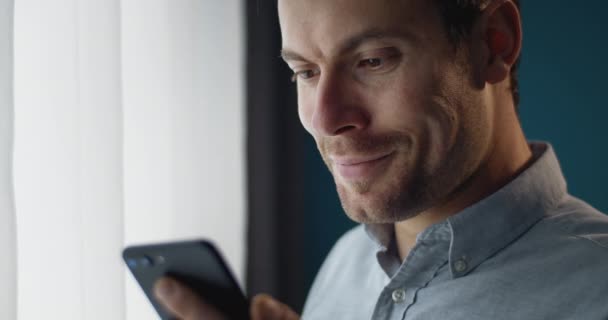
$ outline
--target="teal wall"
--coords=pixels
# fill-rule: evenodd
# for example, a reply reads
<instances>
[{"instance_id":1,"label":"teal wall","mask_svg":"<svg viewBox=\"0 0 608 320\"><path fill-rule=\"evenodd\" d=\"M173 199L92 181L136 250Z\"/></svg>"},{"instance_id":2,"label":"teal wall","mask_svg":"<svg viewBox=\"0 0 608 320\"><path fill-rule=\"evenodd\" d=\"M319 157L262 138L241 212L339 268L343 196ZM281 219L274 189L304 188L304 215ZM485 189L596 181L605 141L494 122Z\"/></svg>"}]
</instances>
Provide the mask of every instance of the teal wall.
<instances>
[{"instance_id":1,"label":"teal wall","mask_svg":"<svg viewBox=\"0 0 608 320\"><path fill-rule=\"evenodd\" d=\"M604 122L607 115L605 97L608 92L603 76L608 75L608 38L605 34L608 30L608 20L605 16L608 6L608 2L597 0L579 2L571 1L523 0L524 42L520 76L521 100L520 113L523 126L529 139L551 141L561 162L571 193L584 199L604 212L608 212L608 199L602 183L608 180L608 153L604 139ZM332 178L321 161L312 139L308 138L305 147L305 202L306 222L304 226L306 270L306 282L311 283L323 259L337 238L346 230L355 225L344 214L339 203ZM556 7L556 3L569 4L563 7Z\"/></svg>"},{"instance_id":2,"label":"teal wall","mask_svg":"<svg viewBox=\"0 0 608 320\"><path fill-rule=\"evenodd\" d=\"M522 101L520 109L521 120L525 131L529 139L546 140L552 143L560 160L571 193L582 198L604 212L608 212L608 200L603 185L608 179L608 152L604 134L606 119L608 112L605 98L608 93L605 77L608 73L608 22L605 13L608 8L608 2L597 0L579 2L571 1L523 0L524 44L521 68L521 85ZM568 6L551 8L553 3L572 3Z\"/></svg>"}]
</instances>

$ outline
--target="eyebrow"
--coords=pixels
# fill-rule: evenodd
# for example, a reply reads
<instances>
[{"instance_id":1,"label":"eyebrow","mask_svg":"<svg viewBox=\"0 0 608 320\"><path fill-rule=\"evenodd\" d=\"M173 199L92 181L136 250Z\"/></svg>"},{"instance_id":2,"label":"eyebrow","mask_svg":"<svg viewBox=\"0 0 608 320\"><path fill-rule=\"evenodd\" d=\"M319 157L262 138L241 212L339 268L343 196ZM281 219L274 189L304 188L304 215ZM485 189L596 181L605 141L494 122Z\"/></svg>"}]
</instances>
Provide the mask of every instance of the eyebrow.
<instances>
[{"instance_id":1,"label":"eyebrow","mask_svg":"<svg viewBox=\"0 0 608 320\"><path fill-rule=\"evenodd\" d=\"M370 40L375 40L393 38L404 39L410 41L415 41L416 38L413 34L401 31L395 31L376 29L369 29L348 38L339 45L339 55L353 50ZM280 53L280 57L287 62L288 61L307 61L307 59L295 52L287 48L283 48Z\"/></svg>"}]
</instances>

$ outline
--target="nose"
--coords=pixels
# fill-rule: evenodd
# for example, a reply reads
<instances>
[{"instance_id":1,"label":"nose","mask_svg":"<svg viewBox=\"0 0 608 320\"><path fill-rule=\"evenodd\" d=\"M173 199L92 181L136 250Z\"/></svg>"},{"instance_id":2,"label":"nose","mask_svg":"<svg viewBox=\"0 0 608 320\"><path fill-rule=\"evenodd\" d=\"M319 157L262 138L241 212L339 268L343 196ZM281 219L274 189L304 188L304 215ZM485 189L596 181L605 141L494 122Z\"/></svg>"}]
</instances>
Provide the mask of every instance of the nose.
<instances>
[{"instance_id":1,"label":"nose","mask_svg":"<svg viewBox=\"0 0 608 320\"><path fill-rule=\"evenodd\" d=\"M316 88L316 96L315 107L312 117L312 128L319 134L326 136L334 136L364 129L368 126L370 117L366 111L357 84L342 76L338 73L326 73L321 75Z\"/></svg>"}]
</instances>

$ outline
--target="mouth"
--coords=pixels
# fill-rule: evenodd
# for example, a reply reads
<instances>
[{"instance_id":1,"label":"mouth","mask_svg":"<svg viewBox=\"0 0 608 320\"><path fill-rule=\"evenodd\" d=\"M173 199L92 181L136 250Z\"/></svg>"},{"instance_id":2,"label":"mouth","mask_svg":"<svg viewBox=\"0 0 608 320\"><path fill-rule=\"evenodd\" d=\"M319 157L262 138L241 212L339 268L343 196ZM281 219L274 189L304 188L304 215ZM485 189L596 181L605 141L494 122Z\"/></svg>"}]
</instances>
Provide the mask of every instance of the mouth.
<instances>
[{"instance_id":1,"label":"mouth","mask_svg":"<svg viewBox=\"0 0 608 320\"><path fill-rule=\"evenodd\" d=\"M332 157L333 162L335 165L337 175L338 173L344 180L351 180L355 181L368 180L372 177L377 174L387 165L394 154L394 152L390 152L377 155L361 156Z\"/></svg>"}]
</instances>

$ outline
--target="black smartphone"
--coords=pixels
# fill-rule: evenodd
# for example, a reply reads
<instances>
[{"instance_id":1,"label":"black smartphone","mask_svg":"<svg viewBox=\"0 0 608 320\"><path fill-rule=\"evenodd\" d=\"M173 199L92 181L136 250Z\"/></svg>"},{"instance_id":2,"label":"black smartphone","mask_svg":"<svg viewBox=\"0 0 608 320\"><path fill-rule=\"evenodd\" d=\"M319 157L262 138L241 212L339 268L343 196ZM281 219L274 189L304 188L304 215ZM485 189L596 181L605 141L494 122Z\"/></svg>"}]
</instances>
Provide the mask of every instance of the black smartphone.
<instances>
[{"instance_id":1,"label":"black smartphone","mask_svg":"<svg viewBox=\"0 0 608 320\"><path fill-rule=\"evenodd\" d=\"M162 320L175 319L154 299L153 286L156 280L163 276L170 276L191 287L201 298L221 311L230 319L249 319L249 302L221 255L214 245L207 240L186 241L134 246L127 247L123 251L123 258L126 264L159 315Z\"/></svg>"}]
</instances>

